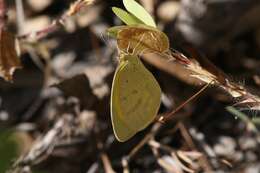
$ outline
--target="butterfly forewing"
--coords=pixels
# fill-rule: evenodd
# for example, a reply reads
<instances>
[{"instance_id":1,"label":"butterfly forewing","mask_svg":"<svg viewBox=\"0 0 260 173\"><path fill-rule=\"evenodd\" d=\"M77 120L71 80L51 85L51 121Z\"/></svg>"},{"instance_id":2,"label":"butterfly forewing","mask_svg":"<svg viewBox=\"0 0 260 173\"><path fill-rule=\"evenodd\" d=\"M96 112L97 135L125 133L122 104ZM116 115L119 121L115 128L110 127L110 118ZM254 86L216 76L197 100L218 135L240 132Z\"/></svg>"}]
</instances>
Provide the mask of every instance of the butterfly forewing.
<instances>
[{"instance_id":1,"label":"butterfly forewing","mask_svg":"<svg viewBox=\"0 0 260 173\"><path fill-rule=\"evenodd\" d=\"M143 53L152 53L150 52L158 53L162 53L168 50L169 48L169 44L168 37L162 32L154 28L142 25L137 25L133 26L130 26L122 27L120 31L118 32L117 36L117 40L118 46L120 50L125 52L137 55L139 55Z\"/></svg>"}]
</instances>

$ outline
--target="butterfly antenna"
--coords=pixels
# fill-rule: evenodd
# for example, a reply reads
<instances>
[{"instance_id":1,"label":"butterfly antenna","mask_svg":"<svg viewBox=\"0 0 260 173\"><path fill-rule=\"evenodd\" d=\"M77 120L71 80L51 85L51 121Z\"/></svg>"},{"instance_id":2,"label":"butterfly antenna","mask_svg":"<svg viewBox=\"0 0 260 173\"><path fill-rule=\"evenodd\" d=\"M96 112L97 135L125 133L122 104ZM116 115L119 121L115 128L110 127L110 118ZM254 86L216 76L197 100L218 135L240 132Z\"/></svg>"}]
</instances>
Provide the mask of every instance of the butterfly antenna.
<instances>
[{"instance_id":1,"label":"butterfly antenna","mask_svg":"<svg viewBox=\"0 0 260 173\"><path fill-rule=\"evenodd\" d=\"M100 35L100 38L106 45L107 46L110 48L112 48L113 47L111 43L108 38L109 37L106 37L102 32Z\"/></svg>"}]
</instances>

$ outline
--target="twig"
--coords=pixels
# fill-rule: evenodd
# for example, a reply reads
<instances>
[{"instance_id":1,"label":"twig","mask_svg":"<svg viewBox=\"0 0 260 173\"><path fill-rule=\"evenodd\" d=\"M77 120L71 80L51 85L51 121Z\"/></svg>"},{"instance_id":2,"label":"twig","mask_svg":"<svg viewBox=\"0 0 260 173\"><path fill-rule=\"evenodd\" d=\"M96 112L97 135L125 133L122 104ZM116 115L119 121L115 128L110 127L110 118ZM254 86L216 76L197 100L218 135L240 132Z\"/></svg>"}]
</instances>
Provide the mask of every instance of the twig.
<instances>
[{"instance_id":1,"label":"twig","mask_svg":"<svg viewBox=\"0 0 260 173\"><path fill-rule=\"evenodd\" d=\"M188 103L196 98L211 84L211 82L209 83L204 86L196 93L188 99L183 103L176 108L171 112L164 116L160 116L158 120L160 122L164 123L169 120L173 118L173 115L181 109Z\"/></svg>"},{"instance_id":2,"label":"twig","mask_svg":"<svg viewBox=\"0 0 260 173\"><path fill-rule=\"evenodd\" d=\"M112 167L110 160L107 154L105 153L103 144L101 140L100 140L98 136L95 137L97 137L96 140L97 140L96 144L98 149L100 153L100 157L102 161L104 167L105 173L115 173L115 172ZM99 130L97 126L94 130L95 130L96 135L99 135Z\"/></svg>"},{"instance_id":3,"label":"twig","mask_svg":"<svg viewBox=\"0 0 260 173\"><path fill-rule=\"evenodd\" d=\"M162 124L158 122L156 122L153 126L151 130L143 139L143 140L140 141L130 152L124 159L126 159L128 162L142 147L146 144L147 144L148 141L154 137L159 130Z\"/></svg>"},{"instance_id":4,"label":"twig","mask_svg":"<svg viewBox=\"0 0 260 173\"><path fill-rule=\"evenodd\" d=\"M110 160L109 159L107 154L103 152L101 152L100 156L104 166L105 172L106 173L115 173L115 172L112 167L111 164Z\"/></svg>"},{"instance_id":5,"label":"twig","mask_svg":"<svg viewBox=\"0 0 260 173\"><path fill-rule=\"evenodd\" d=\"M124 157L123 157L121 162L122 164L123 169L123 173L130 173L129 167L128 164L128 160Z\"/></svg>"},{"instance_id":6,"label":"twig","mask_svg":"<svg viewBox=\"0 0 260 173\"><path fill-rule=\"evenodd\" d=\"M64 127L65 121L62 117L55 125L43 138L39 138L32 147L28 154L27 154L19 159L17 161L14 166L14 167L18 167L21 165L27 165L34 164L40 160L45 156L46 157L45 153L50 153L56 144L58 135L62 132L62 128Z\"/></svg>"},{"instance_id":7,"label":"twig","mask_svg":"<svg viewBox=\"0 0 260 173\"><path fill-rule=\"evenodd\" d=\"M178 123L178 126L180 130L183 137L190 148L194 150L197 150L195 145L191 136L187 130L183 123L179 122L181 123ZM207 159L203 154L201 158L199 158L199 162L200 162L205 171L205 172L212 173L213 171L210 164L209 163Z\"/></svg>"},{"instance_id":8,"label":"twig","mask_svg":"<svg viewBox=\"0 0 260 173\"><path fill-rule=\"evenodd\" d=\"M177 161L179 161L177 157L171 159L175 159L173 160L178 164L178 168L176 165L173 165L169 163L164 159L160 156L159 149L162 147L160 143L159 143L154 140L150 140L149 143L148 143L152 151L154 156L156 157L157 161L158 164L168 172L175 173L183 173L183 171L182 171L180 166L179 163L181 164L181 163ZM171 153L173 153L171 148L167 146L165 146L162 148Z\"/></svg>"},{"instance_id":9,"label":"twig","mask_svg":"<svg viewBox=\"0 0 260 173\"><path fill-rule=\"evenodd\" d=\"M65 21L69 18L77 14L82 8L87 6L93 3L95 1L93 0L78 0L72 4L69 9L65 11L65 13L58 18L54 20L53 20L52 24L49 25L44 28L37 31L18 36L19 39L22 40L27 40L29 39L35 41L43 38L52 33L61 27L64 26Z\"/></svg>"}]
</instances>

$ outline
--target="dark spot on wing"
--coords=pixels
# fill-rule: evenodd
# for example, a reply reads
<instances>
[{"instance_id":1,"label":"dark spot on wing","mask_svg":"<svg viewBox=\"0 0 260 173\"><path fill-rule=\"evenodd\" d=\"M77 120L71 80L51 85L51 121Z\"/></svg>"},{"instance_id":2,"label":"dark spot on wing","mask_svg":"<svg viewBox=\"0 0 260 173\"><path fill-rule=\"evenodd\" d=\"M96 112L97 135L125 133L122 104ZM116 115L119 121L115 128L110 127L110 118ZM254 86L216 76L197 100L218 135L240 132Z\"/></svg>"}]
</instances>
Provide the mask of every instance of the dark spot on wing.
<instances>
[{"instance_id":1,"label":"dark spot on wing","mask_svg":"<svg viewBox=\"0 0 260 173\"><path fill-rule=\"evenodd\" d=\"M137 94L138 92L138 91L134 89L132 92L132 94Z\"/></svg>"}]
</instances>

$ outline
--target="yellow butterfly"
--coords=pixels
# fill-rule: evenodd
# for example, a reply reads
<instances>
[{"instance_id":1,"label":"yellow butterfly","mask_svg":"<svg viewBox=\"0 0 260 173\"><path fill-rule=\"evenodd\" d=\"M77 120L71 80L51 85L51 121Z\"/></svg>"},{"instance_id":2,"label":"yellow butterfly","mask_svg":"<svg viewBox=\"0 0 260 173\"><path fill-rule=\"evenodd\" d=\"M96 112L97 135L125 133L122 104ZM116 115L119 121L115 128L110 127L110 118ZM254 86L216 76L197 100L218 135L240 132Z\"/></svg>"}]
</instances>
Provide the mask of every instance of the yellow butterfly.
<instances>
[{"instance_id":1,"label":"yellow butterfly","mask_svg":"<svg viewBox=\"0 0 260 173\"><path fill-rule=\"evenodd\" d=\"M160 106L161 90L159 84L151 73L147 70L138 57L138 55L145 53L163 53L169 50L169 42L168 38L164 33L153 27L138 24L140 25L122 26L113 27L108 30L109 35L116 37L118 48L120 52L119 65L115 73L111 93L111 116L114 133L119 142L123 142L129 139L137 133L147 127L154 120Z\"/></svg>"}]
</instances>

